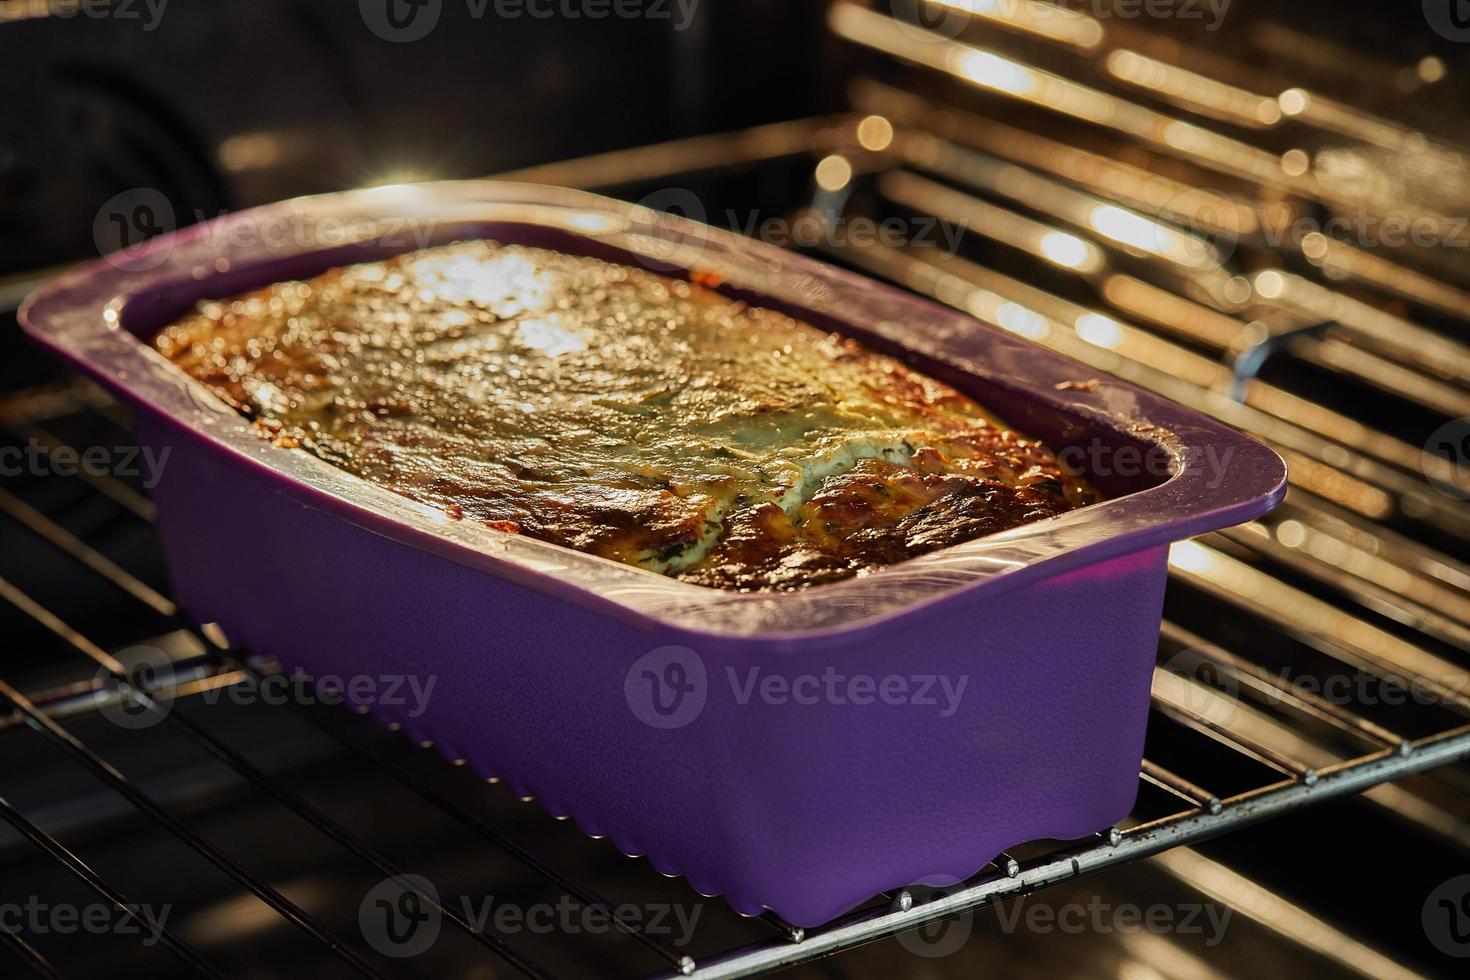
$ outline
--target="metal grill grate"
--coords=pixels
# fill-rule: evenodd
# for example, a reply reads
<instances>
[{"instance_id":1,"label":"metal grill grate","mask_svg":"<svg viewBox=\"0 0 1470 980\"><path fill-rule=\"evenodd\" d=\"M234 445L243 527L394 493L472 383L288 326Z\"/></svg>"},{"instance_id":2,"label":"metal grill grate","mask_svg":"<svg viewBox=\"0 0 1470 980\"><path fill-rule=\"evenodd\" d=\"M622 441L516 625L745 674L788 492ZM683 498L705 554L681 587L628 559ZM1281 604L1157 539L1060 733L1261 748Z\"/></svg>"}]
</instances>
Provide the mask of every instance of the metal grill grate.
<instances>
[{"instance_id":1,"label":"metal grill grate","mask_svg":"<svg viewBox=\"0 0 1470 980\"><path fill-rule=\"evenodd\" d=\"M1003 854L987 874L926 903L905 894L884 897L877 905L818 930L801 931L767 916L773 939L699 962L655 936L629 928L626 941L639 943L665 960L670 972L716 977L748 975L824 955L1192 841L1324 799L1367 790L1470 754L1470 725L1411 737L1292 685L1248 660L1166 621L1163 650L1186 649L1214 667L1240 702L1193 678L1160 668L1155 682L1155 741L1169 725L1197 732L1255 763L1266 778L1250 789L1228 794L1212 788L1209 768L1181 772L1151 760L1143 764L1141 810L1129 822L1090 843L1019 857ZM259 898L363 975L380 975L355 949L357 937L335 935L239 861L200 836L66 729L61 723L125 698L181 699L271 670L239 654L220 650L198 635L186 648L209 651L175 661L173 686L143 694L106 680L127 674L127 668L7 581L0 578L0 597L69 644L82 668L74 679L26 694L0 679L0 695L10 710L2 725L37 732L160 825L229 873ZM185 715L171 710L162 716L173 731L201 747L351 854L384 876L402 873L392 860L270 777ZM581 903L609 907L609 902L504 835L461 803L425 784L417 772L383 760L332 729L345 749L382 767L403 792L417 794ZM76 560L79 574L102 574L152 611L175 615L171 602L6 490L0 500L7 518ZM30 842L77 877L104 900L128 910L130 900L2 797L0 814ZM1428 826L1454 826L1457 819L1408 787L1382 787L1377 801ZM445 919L475 938L493 954L535 976L552 975L534 960L443 904ZM208 977L219 973L178 937L165 933L162 941L186 964ZM23 415L26 397L6 403L7 426L45 432L47 419ZM60 975L17 935L10 944L45 975ZM1352 756L1325 748L1327 729L1363 746ZM1266 712L1273 707L1299 724L1291 727ZM115 489L109 497L125 508L128 497ZM98 410L78 403L69 407L84 415ZM442 765L436 756L423 765Z\"/></svg>"},{"instance_id":2,"label":"metal grill grate","mask_svg":"<svg viewBox=\"0 0 1470 980\"><path fill-rule=\"evenodd\" d=\"M642 944L665 960L671 971L714 977L747 975L827 954L1092 871L1139 858L1322 799L1360 791L1470 755L1470 725L1412 738L1311 693L1285 685L1271 672L1168 621L1163 632L1165 650L1186 648L1215 667L1249 703L1235 704L1201 681L1160 669L1155 686L1155 732L1170 724L1197 732L1258 763L1269 778L1247 791L1226 794L1211 788L1210 770L1179 772L1154 761L1145 762L1140 778L1150 792L1136 819L1091 843L1020 859L1004 855L987 875L926 904L904 893L827 927L803 933L768 917L775 939L697 963L656 937L629 930L628 941ZM131 695L96 674L126 675L127 667L2 578L0 596L74 649L82 669L73 680L27 694L0 680L0 695L10 709L4 728L26 726L39 733L154 820L229 873L267 904L366 976L378 973L354 948L353 938L334 935L241 863L195 833L64 728L60 722ZM401 873L391 860L263 773L196 723L171 710L164 718L175 732L201 746L343 848L385 876ZM0 508L8 519L75 560L78 574L102 575L150 611L173 617L173 603L9 491L0 491ZM465 806L422 784L414 772L380 761L404 792L416 793L585 904L609 903L498 832ZM201 637L188 646L211 651L175 662L176 685L151 697L179 699L271 669L212 646ZM49 435L47 415L34 415L35 408L64 412L72 424L99 411L93 394L55 389L9 400L4 407L5 424L13 432ZM129 901L17 809L0 798L0 815L105 900L127 909ZM550 975L540 965L444 905L447 919L530 976ZM100 480L93 485L141 523L147 514L125 487ZM1356 741L1367 750L1352 756L1333 753L1315 731L1324 725ZM1421 813L1435 805L1403 788L1381 798L1385 806ZM163 940L184 962L206 976L218 974L183 941L166 934ZM1229 578L1192 565L1178 571L1184 579L1227 590ZM1388 651L1370 646L1357 652L1376 666L1404 670ZM10 943L45 975L57 975L20 936ZM1287 727L1264 712L1273 706L1296 718L1301 727ZM343 738L343 744L366 760L377 758ZM1225 565L1264 578L1254 566ZM1333 606L1333 615L1358 623L1343 610ZM1221 563L1237 560L1211 550ZM66 444L48 437L52 450Z\"/></svg>"},{"instance_id":3,"label":"metal grill grate","mask_svg":"<svg viewBox=\"0 0 1470 980\"><path fill-rule=\"evenodd\" d=\"M1290 500L1271 518L1176 548L1137 810L1127 822L1079 845L1033 844L1001 857L978 878L938 894L890 894L821 929L799 930L769 915L750 926L745 944L694 955L633 925L619 931L663 976L744 977L812 959L1355 792L1403 818L1466 847L1464 773L1442 766L1470 755L1466 650L1470 645L1470 518L1461 502L1434 490L1419 469L1449 485L1460 477L1393 432L1376 430L1351 408L1313 399L1322 371L1424 419L1468 414L1463 327L1470 318L1470 295L1452 283L1320 237L1290 256L1242 232L1242 249L1279 260L1241 272L1214 252L1192 260L1168 252L1172 239L1128 240L1129 215L1186 237L1199 232L1179 209L1207 197L1218 224L1263 190L1332 207L1343 203L1242 141L1171 144L1149 135L1182 120L1050 72L1036 75L1054 99L961 70L999 56L954 37L924 38L885 15L842 1L831 8L835 34L898 61L880 65L897 83L859 76L851 91L857 108L890 121L891 135L876 142L851 118L813 120L554 165L516 176L625 191L768 160L844 157L856 175L849 183L815 180L809 210L833 226L899 210L953 221L986 260L893 244L829 244L830 256L1004 325L1089 365L1158 391L1269 441L1293 464ZM360 975L381 975L358 936L335 931L234 852L205 836L66 726L90 712L132 700L141 710L268 676L275 669L182 622L171 599L55 518L34 486L0 488L3 533L32 537L70 564L71 575L103 579L168 631L96 642L17 585L17 570L0 566L0 598L73 655L68 669L34 685L0 672L0 739L39 736ZM574 877L491 823L459 789L430 776L438 756L397 764L321 711L282 707L319 725L344 751L579 904L608 909L621 897ZM377 875L399 875L399 863L185 712L159 710L170 738L183 738ZM126 420L89 385L69 383L18 393L0 403L0 428L52 456ZM1106 137L1184 164L1150 177L1138 154L1046 136L1006 114L1017 107L1044 113L1110 98ZM25 841L107 903L128 911L131 899L3 796L0 813ZM556 974L530 951L428 894L422 895L493 961L536 977ZM137 489L112 477L94 476L64 506L104 497L131 528L147 528L153 508ZM176 651L167 686L132 689L119 651L139 640ZM61 975L25 935L0 932L18 958L43 977ZM168 931L160 939L186 971L220 975L193 946ZM1057 234L1082 246L1077 263L1057 262L1043 244ZM1364 683L1347 695L1301 681L1348 677ZM1386 705L1387 689L1419 691L1412 704ZM1097 223L1098 214L1125 215L1118 237ZM694 900L681 881L664 892ZM1195 102L1196 115L1227 111ZM1234 191L1205 191L1217 177ZM1013 60L1009 72L1041 71ZM933 96L933 75L951 76Z\"/></svg>"}]
</instances>

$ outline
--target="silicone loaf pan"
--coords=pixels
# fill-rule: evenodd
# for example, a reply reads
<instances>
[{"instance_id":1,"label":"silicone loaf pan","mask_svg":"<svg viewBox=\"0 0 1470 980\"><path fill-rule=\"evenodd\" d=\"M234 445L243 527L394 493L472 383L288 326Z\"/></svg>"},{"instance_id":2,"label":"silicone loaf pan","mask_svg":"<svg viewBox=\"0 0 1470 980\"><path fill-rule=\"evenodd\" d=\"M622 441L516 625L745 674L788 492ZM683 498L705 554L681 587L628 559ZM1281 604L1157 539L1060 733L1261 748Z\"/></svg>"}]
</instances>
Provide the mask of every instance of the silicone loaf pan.
<instances>
[{"instance_id":1,"label":"silicone loaf pan","mask_svg":"<svg viewBox=\"0 0 1470 980\"><path fill-rule=\"evenodd\" d=\"M394 678L431 693L421 701L383 695L406 683L345 684L346 698L599 837L751 915L768 908L798 926L819 925L883 890L968 878L1004 849L1035 838L1083 838L1124 818L1136 796L1170 542L1259 517L1280 501L1286 468L1271 450L1206 418L1048 352L1011 333L835 268L679 218L570 190L495 181L386 187L283 202L180 231L63 275L27 300L21 322L34 339L101 383L134 410L138 440L166 461L152 494L178 600L195 621L218 623L233 643L318 678ZM1098 504L843 581L788 594L741 594L710 589L446 516L256 434L248 422L156 354L146 340L199 301L417 248L478 237L536 245L683 274L863 340L966 392L1085 470L1107 499Z\"/></svg>"}]
</instances>

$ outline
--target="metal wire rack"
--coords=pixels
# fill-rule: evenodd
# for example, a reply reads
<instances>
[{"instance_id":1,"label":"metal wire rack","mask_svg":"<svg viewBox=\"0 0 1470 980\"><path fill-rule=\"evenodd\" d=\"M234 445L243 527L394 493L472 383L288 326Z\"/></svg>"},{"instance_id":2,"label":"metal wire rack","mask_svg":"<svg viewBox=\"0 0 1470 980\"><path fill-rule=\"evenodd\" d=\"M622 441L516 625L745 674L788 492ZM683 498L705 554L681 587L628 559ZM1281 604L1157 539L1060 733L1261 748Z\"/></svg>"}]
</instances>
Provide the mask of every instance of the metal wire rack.
<instances>
[{"instance_id":1,"label":"metal wire rack","mask_svg":"<svg viewBox=\"0 0 1470 980\"><path fill-rule=\"evenodd\" d=\"M881 897L872 906L820 929L797 930L768 915L771 939L698 961L658 937L630 928L625 941L640 944L665 962L667 975L729 977L753 975L835 952L1213 835L1336 796L1357 793L1470 755L1470 724L1412 737L1279 679L1251 662L1168 621L1163 632L1163 648L1189 651L1183 674L1177 656L1157 672L1154 728L1192 730L1248 760L1266 777L1256 786L1230 794L1211 787L1209 772L1182 772L1148 759L1142 767L1140 811L1130 821L1087 842L1020 857L1004 854L984 875L921 901L914 892ZM7 710L0 729L29 728L67 756L364 976L381 975L360 951L360 938L334 934L247 866L196 832L63 726L78 715L136 700L141 709L260 677L273 668L219 647L180 622L177 648L200 651L173 661L170 685L146 691L126 685L130 668L47 610L8 580L0 577L0 597L65 642L77 656L76 679L26 693L0 678L0 697ZM331 841L384 876L404 873L392 859L270 777L209 731L177 710L162 713L169 730L201 747ZM172 602L9 491L0 489L0 510L21 532L36 535L74 560L79 574L101 575L152 611L175 618ZM463 804L423 784L414 771L385 761L343 739L344 748L379 764L405 793L416 793L580 902L607 907L610 902L504 835ZM135 906L73 852L0 795L0 817L104 900L126 911ZM74 402L57 389L5 402L4 425L60 449L39 409L86 415L111 410L85 390ZM449 904L439 904L440 913L496 956L534 977L552 974L502 938L468 921ZM93 485L140 523L149 512L130 491L106 478ZM162 942L196 973L216 977L220 973L183 940L165 931ZM6 943L42 976L61 976L22 935L7 935ZM1395 787L1383 805L1433 815L1434 802ZM1356 755L1330 751L1330 735L1339 735L1362 746ZM1211 664L1228 694L1193 674L1199 664ZM1302 727L1288 727L1267 713L1278 709ZM427 766L443 765L437 756L422 761Z\"/></svg>"},{"instance_id":2,"label":"metal wire rack","mask_svg":"<svg viewBox=\"0 0 1470 980\"><path fill-rule=\"evenodd\" d=\"M751 975L822 956L1123 862L1130 861L1322 800L1361 791L1470 755L1470 725L1412 737L1286 682L1249 661L1168 621L1163 632L1164 650L1187 650L1192 657L1181 674L1177 657L1156 675L1154 726L1191 730L1253 762L1267 778L1252 788L1228 794L1210 786L1209 771L1182 773L1149 759L1139 773L1147 804L1134 819L1092 841L1021 858L1004 855L981 877L923 902L908 892L880 898L876 905L820 929L801 931L768 916L772 939L697 962L659 938L631 929L625 935L665 961L669 975L728 977ZM180 622L176 628L193 638L178 648L203 651L172 663L173 683L147 692L125 686L129 668L5 579L0 577L0 597L69 645L81 669L73 680L27 693L0 679L0 698L8 709L0 728L29 728L231 877L362 975L380 975L351 937L335 935L248 867L193 830L63 726L80 714L137 698L143 711L159 701L185 699L206 690L245 682L273 668L216 646ZM396 862L271 778L197 722L171 710L163 716L172 731L198 745L331 840L384 876L403 873ZM0 490L0 509L18 532L36 535L77 563L77 574L101 575L152 611L172 618L178 614L171 601L8 490ZM604 899L503 835L462 804L426 786L409 770L394 765L385 769L404 791L424 798L582 903L607 906ZM22 395L4 403L4 426L57 450L66 445L46 427L55 411L78 417L112 410L89 390L69 388ZM131 902L64 845L0 796L0 816L103 899L126 911ZM551 974L513 946L441 904L445 917L497 956L533 977ZM127 487L105 477L93 481L93 492L106 495L138 523L151 518L150 508ZM165 932L163 942L186 964L206 977L220 974L180 938ZM6 942L43 976L60 975L23 936L7 934ZM1434 803L1402 789L1382 801L1392 808L1433 811ZM1186 563L1180 579L1223 588L1220 570ZM1205 662L1217 670L1227 694L1189 673ZM1356 754L1334 753L1324 730L1362 745ZM1266 712L1283 711L1302 727L1287 727ZM1268 574L1243 564L1226 565L1264 578ZM1198 544L1222 563L1236 561ZM1355 623L1348 612L1334 607L1334 615ZM1457 691L1445 677L1443 691Z\"/></svg>"},{"instance_id":3,"label":"metal wire rack","mask_svg":"<svg viewBox=\"0 0 1470 980\"><path fill-rule=\"evenodd\" d=\"M983 874L949 889L896 891L820 929L801 930L767 914L746 943L698 955L636 926L624 926L619 941L641 949L656 976L746 977L822 957L1334 798L1357 793L1395 814L1467 847L1465 774L1448 764L1470 756L1470 569L1462 560L1470 529L1463 503L1436 492L1419 472L1419 449L1284 381L1261 381L1262 361L1298 360L1442 416L1468 410L1445 364L1470 363L1470 352L1449 332L1418 327L1412 343L1368 311L1313 291L1329 287L1297 272L1295 304L1272 302L1287 338L1258 357L1258 323L1203 300L1239 277L1211 280L1214 272L1080 231L1076 204L1130 206L1161 191L1114 161L1030 132L964 125L968 109L922 97L907 87L860 76L852 97L864 114L889 120L893 132L877 148L859 132L859 116L803 121L545 167L516 176L593 187L628 187L768 161L845 154L872 196L816 188L810 207L835 222L894 206L955 221L968 235L1024 252L1050 234L1067 234L1094 248L1100 263L1073 272L1107 304L1104 309L935 249L845 244L828 248L831 256L1007 326L1093 366L1168 395L1266 439L1292 462L1292 496L1277 515L1175 549L1138 806L1128 821L1079 843L1038 842L999 857ZM33 538L69 563L72 575L104 579L170 630L98 643L17 584L24 576L0 558L0 599L69 651L70 667L36 684L0 671L0 738L39 737L360 976L388 973L357 936L334 930L236 852L209 838L73 731L75 720L102 709L156 712L171 737L186 740L376 875L399 876L405 866L214 732L205 713L164 709L211 691L257 682L277 669L184 620L171 600L22 489L0 486L3 533ZM426 772L448 764L429 754L408 764L391 761L321 712L306 712L341 748L579 904L608 909L620 898L564 872ZM85 383L65 381L0 400L0 431L51 456L77 450L90 430L127 424L114 405ZM964 43L947 37L914 49L912 32L854 4L838 3L832 19L836 34L924 71L959 63L944 56ZM0 814L25 841L105 902L134 915L132 901L23 807L0 795ZM1450 283L1390 276L1360 261L1358 286L1429 307L1463 325L1470 296ZM420 895L495 962L533 977L557 975L532 952L428 893ZM154 511L137 488L112 476L82 474L87 498L105 500L121 522L146 531ZM166 683L141 684L120 651L140 640L173 651ZM160 940L186 972L215 977L223 971L181 936L164 929ZM62 974L24 934L0 930L0 939L39 976ZM1363 682L1344 695L1329 683L1345 677ZM694 900L682 882L668 882L666 894ZM1289 331L1308 319L1328 324L1321 331ZM1407 703L1389 703L1392 689L1417 692ZM1177 286L1160 287L1158 275L1179 273Z\"/></svg>"}]
</instances>

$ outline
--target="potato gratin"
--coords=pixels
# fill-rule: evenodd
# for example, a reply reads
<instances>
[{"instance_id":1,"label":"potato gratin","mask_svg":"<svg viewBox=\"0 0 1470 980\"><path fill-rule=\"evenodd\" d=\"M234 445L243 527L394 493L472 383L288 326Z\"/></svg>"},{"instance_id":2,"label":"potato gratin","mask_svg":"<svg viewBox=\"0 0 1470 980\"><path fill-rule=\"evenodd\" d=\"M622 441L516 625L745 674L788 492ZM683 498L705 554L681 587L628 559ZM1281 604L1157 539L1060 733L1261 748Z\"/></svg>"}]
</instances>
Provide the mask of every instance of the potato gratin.
<instances>
[{"instance_id":1,"label":"potato gratin","mask_svg":"<svg viewBox=\"0 0 1470 980\"><path fill-rule=\"evenodd\" d=\"M281 283L233 300L208 302L157 336L157 350L248 416L277 445L296 447L453 517L527 535L710 587L739 590L787 590L829 582L1091 503L1096 493L1043 446L1006 427L970 398L863 345L696 285L625 266L534 248L470 241L328 272L309 281Z\"/></svg>"}]
</instances>

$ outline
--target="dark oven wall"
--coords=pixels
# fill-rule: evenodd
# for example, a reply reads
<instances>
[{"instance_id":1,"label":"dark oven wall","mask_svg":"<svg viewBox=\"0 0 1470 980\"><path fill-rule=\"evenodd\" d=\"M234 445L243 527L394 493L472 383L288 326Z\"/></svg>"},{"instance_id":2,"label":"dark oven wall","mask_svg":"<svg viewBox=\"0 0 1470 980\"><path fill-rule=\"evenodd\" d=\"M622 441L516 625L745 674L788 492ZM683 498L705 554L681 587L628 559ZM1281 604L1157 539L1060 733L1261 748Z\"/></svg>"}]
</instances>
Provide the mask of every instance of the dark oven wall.
<instances>
[{"instance_id":1,"label":"dark oven wall","mask_svg":"<svg viewBox=\"0 0 1470 980\"><path fill-rule=\"evenodd\" d=\"M0 85L9 97L0 121L0 276L81 259L165 227L267 200L392 180L481 176L530 164L785 118L830 108L841 92L820 82L821 4L764 0L608 0L606 17L565 17L557 0L217 0L205 4L160 0L57 0L50 16L25 16L43 4L5 4L0 14Z\"/></svg>"}]
</instances>

